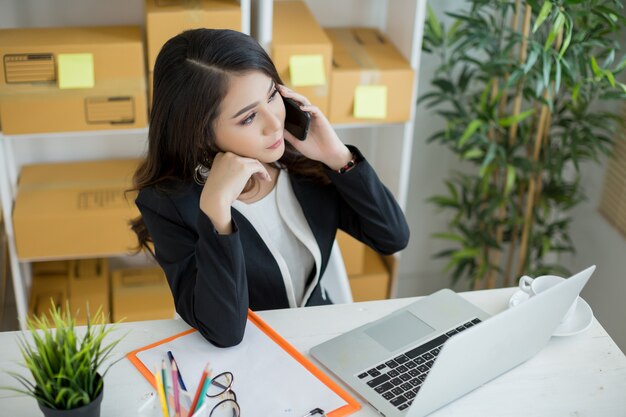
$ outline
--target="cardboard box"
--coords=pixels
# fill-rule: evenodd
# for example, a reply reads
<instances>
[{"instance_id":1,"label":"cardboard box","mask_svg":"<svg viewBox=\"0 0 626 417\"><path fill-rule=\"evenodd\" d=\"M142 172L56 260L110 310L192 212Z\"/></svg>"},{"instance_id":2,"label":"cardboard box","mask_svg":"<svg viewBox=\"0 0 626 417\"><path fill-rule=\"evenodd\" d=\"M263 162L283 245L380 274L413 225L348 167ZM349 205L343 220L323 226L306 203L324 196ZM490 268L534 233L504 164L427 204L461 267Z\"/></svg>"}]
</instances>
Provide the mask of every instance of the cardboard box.
<instances>
[{"instance_id":1,"label":"cardboard box","mask_svg":"<svg viewBox=\"0 0 626 417\"><path fill-rule=\"evenodd\" d=\"M32 264L33 280L29 308L31 315L46 314L51 306L50 299L54 300L55 305L63 310L69 305L70 314L75 317L77 325L87 325L87 305L92 316L100 307L106 317L109 313L109 297L110 299L108 261L104 259L83 259L75 260L36 262Z\"/></svg>"},{"instance_id":2,"label":"cardboard box","mask_svg":"<svg viewBox=\"0 0 626 417\"><path fill-rule=\"evenodd\" d=\"M53 304L64 312L66 306L68 295L68 284L67 275L43 274L45 275L33 275L29 300L29 317L40 317L47 314L49 321L51 318L48 313Z\"/></svg>"},{"instance_id":3,"label":"cardboard box","mask_svg":"<svg viewBox=\"0 0 626 417\"><path fill-rule=\"evenodd\" d=\"M332 53L332 45L328 37L304 2L298 1L279 1L274 3L273 14L273 36L270 54L281 78L286 85L305 96L325 114L328 114L329 88ZM312 81L313 85L301 85L310 83L291 79L291 70L297 70L290 65L295 63L292 59L300 59L302 63L309 59L319 63L319 73L323 72L323 81Z\"/></svg>"},{"instance_id":4,"label":"cardboard box","mask_svg":"<svg viewBox=\"0 0 626 417\"><path fill-rule=\"evenodd\" d=\"M153 268L129 268L117 270L112 273L112 308L114 321L124 320L125 322L134 321L164 319L170 319L174 317L175 311L172 295L164 273L159 267Z\"/></svg>"},{"instance_id":5,"label":"cardboard box","mask_svg":"<svg viewBox=\"0 0 626 417\"><path fill-rule=\"evenodd\" d=\"M69 277L70 274L71 262L67 260L57 261L38 262L32 263L31 269L33 277L40 276L60 276Z\"/></svg>"},{"instance_id":6,"label":"cardboard box","mask_svg":"<svg viewBox=\"0 0 626 417\"><path fill-rule=\"evenodd\" d=\"M56 258L73 258L96 257L127 253L138 244L136 239L127 222L140 214L134 203L134 193L124 194L132 185L132 177L139 161L131 159L32 165L22 167L13 214L13 223L18 257L22 260L40 260Z\"/></svg>"},{"instance_id":7,"label":"cardboard box","mask_svg":"<svg viewBox=\"0 0 626 417\"><path fill-rule=\"evenodd\" d=\"M71 261L70 273L68 282L69 292L69 302L71 314L76 315L77 324L82 325L87 324L88 312L93 316L100 308L105 317L110 315L109 301L110 297L109 272L108 260L103 258L96 259L84 259Z\"/></svg>"},{"instance_id":8,"label":"cardboard box","mask_svg":"<svg viewBox=\"0 0 626 417\"><path fill-rule=\"evenodd\" d=\"M4 134L16 134L111 129L123 129L145 127L147 123L146 86L142 33L139 26L118 26L112 27L56 28L25 28L0 30L0 105L1 109L0 118Z\"/></svg>"},{"instance_id":9,"label":"cardboard box","mask_svg":"<svg viewBox=\"0 0 626 417\"><path fill-rule=\"evenodd\" d=\"M242 14L239 2L232 0L197 0L193 1L183 0L145 0L148 70L152 71L158 54L166 41L185 30L198 28L229 29L241 31Z\"/></svg>"},{"instance_id":10,"label":"cardboard box","mask_svg":"<svg viewBox=\"0 0 626 417\"><path fill-rule=\"evenodd\" d=\"M378 254L370 248L366 247L362 274L349 275L349 281L353 297L355 302L385 299L389 297L389 287L390 277L389 272L386 267L379 254Z\"/></svg>"},{"instance_id":11,"label":"cardboard box","mask_svg":"<svg viewBox=\"0 0 626 417\"><path fill-rule=\"evenodd\" d=\"M333 28L325 30L333 45L333 68L331 78L330 106L329 119L332 123L357 123L404 122L411 118L412 96L415 74L407 61L386 37L376 29L366 28ZM355 118L355 111L364 114L363 118ZM355 105L362 106L363 110L359 110Z\"/></svg>"},{"instance_id":12,"label":"cardboard box","mask_svg":"<svg viewBox=\"0 0 626 417\"><path fill-rule=\"evenodd\" d=\"M365 258L365 254L367 246L341 230L338 230L336 237L343 259L347 274L350 275L360 274L364 272Z\"/></svg>"}]
</instances>

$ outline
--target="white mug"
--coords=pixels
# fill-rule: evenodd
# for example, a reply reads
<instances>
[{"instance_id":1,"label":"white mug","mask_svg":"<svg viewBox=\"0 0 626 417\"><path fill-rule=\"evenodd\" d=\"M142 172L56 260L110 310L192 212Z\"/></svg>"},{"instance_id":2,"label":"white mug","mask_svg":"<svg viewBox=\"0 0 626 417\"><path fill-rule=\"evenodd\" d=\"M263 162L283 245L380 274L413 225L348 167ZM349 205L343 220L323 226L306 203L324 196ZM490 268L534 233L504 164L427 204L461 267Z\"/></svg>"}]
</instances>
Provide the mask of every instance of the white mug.
<instances>
[{"instance_id":1,"label":"white mug","mask_svg":"<svg viewBox=\"0 0 626 417\"><path fill-rule=\"evenodd\" d=\"M565 278L552 275L544 275L533 279L528 276L522 276L519 281L519 286L520 290L526 293L531 297L565 281ZM574 301L560 322L564 323L571 319L576 309L578 298L577 296Z\"/></svg>"}]
</instances>

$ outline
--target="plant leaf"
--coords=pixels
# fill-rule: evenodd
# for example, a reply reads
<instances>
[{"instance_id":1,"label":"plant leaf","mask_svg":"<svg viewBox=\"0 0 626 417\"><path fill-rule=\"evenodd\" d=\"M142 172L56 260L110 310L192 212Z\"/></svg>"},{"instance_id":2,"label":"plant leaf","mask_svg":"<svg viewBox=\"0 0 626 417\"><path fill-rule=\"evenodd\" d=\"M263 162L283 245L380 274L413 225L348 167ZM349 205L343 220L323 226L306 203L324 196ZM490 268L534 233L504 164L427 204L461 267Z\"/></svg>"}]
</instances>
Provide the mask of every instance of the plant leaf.
<instances>
[{"instance_id":1,"label":"plant leaf","mask_svg":"<svg viewBox=\"0 0 626 417\"><path fill-rule=\"evenodd\" d=\"M548 50L551 46L559 33L562 29L566 20L564 15L560 12L558 12L555 22L551 29L544 45L544 50Z\"/></svg>"},{"instance_id":2,"label":"plant leaf","mask_svg":"<svg viewBox=\"0 0 626 417\"><path fill-rule=\"evenodd\" d=\"M463 134L459 140L458 145L459 148L463 147L465 144L476 131L476 130L482 126L483 122L479 119L475 119L468 125Z\"/></svg>"},{"instance_id":3,"label":"plant leaf","mask_svg":"<svg viewBox=\"0 0 626 417\"><path fill-rule=\"evenodd\" d=\"M429 25L432 30L432 34L436 37L436 40L441 41L442 39L442 29L441 24L438 20L430 4L428 4L427 12L428 16L428 21Z\"/></svg>"},{"instance_id":4,"label":"plant leaf","mask_svg":"<svg viewBox=\"0 0 626 417\"><path fill-rule=\"evenodd\" d=\"M434 238L462 242L464 241L463 237L460 236L452 233L436 233L431 235Z\"/></svg>"},{"instance_id":5,"label":"plant leaf","mask_svg":"<svg viewBox=\"0 0 626 417\"><path fill-rule=\"evenodd\" d=\"M559 59L561 59L564 55L569 47L572 38L573 28L574 25L572 19L568 14L567 17L565 24L566 28L566 34L560 49L559 54Z\"/></svg>"},{"instance_id":6,"label":"plant leaf","mask_svg":"<svg viewBox=\"0 0 626 417\"><path fill-rule=\"evenodd\" d=\"M552 9L552 4L550 0L545 0L539 13L536 20L532 30L534 34L543 23L546 19L550 13Z\"/></svg>"},{"instance_id":7,"label":"plant leaf","mask_svg":"<svg viewBox=\"0 0 626 417\"><path fill-rule=\"evenodd\" d=\"M475 159L481 158L484 154L484 152L481 148L474 147L463 153L462 158L466 160Z\"/></svg>"},{"instance_id":8,"label":"plant leaf","mask_svg":"<svg viewBox=\"0 0 626 417\"><path fill-rule=\"evenodd\" d=\"M524 120L534 114L535 110L534 109L530 109L516 115L512 115L505 118L498 119L498 125L505 127L509 127Z\"/></svg>"},{"instance_id":9,"label":"plant leaf","mask_svg":"<svg viewBox=\"0 0 626 417\"><path fill-rule=\"evenodd\" d=\"M511 165L507 165L507 174L505 188L504 194L509 195L515 183L516 177L515 167Z\"/></svg>"}]
</instances>

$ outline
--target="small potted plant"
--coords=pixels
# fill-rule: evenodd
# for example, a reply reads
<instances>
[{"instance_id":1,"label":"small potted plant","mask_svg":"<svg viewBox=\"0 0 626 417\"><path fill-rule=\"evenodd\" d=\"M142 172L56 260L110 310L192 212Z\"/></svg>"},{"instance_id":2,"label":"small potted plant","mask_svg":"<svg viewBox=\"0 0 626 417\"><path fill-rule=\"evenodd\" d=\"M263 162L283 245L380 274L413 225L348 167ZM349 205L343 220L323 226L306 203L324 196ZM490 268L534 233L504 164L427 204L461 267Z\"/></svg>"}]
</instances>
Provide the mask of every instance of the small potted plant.
<instances>
[{"instance_id":1,"label":"small potted plant","mask_svg":"<svg viewBox=\"0 0 626 417\"><path fill-rule=\"evenodd\" d=\"M114 348L122 338L111 341L106 338L115 326L106 325L106 317L100 309L89 318L86 327L76 327L76 318L71 315L68 305L63 312L53 304L48 315L28 319L27 326L29 331L18 338L18 343L27 368L35 382L18 373L9 372L25 389L13 388L9 389L31 396L37 400L40 408L46 417L69 416L98 417L103 396L104 376L115 362L103 367L104 362L110 357Z\"/></svg>"}]
</instances>

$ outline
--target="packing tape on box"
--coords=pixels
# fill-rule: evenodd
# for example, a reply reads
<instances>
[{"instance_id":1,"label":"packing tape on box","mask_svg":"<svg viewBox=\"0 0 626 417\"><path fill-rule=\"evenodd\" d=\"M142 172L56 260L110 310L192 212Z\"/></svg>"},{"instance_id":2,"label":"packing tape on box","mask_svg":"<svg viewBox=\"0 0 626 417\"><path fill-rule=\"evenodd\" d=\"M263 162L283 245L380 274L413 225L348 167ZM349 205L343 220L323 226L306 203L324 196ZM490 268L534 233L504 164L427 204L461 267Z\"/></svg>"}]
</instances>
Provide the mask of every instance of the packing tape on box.
<instances>
[{"instance_id":1,"label":"packing tape on box","mask_svg":"<svg viewBox=\"0 0 626 417\"><path fill-rule=\"evenodd\" d=\"M133 173L129 173L129 179L127 184L119 180L99 180L87 181L81 180L50 183L23 184L18 184L18 190L22 192L42 191L51 190L56 190L77 189L75 190L94 192L109 191L123 194L126 190L132 186L130 177ZM129 193L129 199L132 193L133 192Z\"/></svg>"},{"instance_id":2,"label":"packing tape on box","mask_svg":"<svg viewBox=\"0 0 626 417\"><path fill-rule=\"evenodd\" d=\"M108 210L115 209L132 209L134 206L132 198L127 198L125 194L126 187L121 188L89 189L80 189L75 191L73 200L78 210L99 210L104 209ZM51 191L59 187L41 187L41 190ZM33 191L34 187L30 188L28 191ZM23 188L21 191L24 192Z\"/></svg>"},{"instance_id":3,"label":"packing tape on box","mask_svg":"<svg viewBox=\"0 0 626 417\"><path fill-rule=\"evenodd\" d=\"M338 41L342 44L351 56L354 61L358 64L361 69L360 74L360 84L364 85L379 84L381 74L376 65L360 42L358 41L356 32L350 29L338 30L334 32Z\"/></svg>"},{"instance_id":4,"label":"packing tape on box","mask_svg":"<svg viewBox=\"0 0 626 417\"><path fill-rule=\"evenodd\" d=\"M56 82L44 83L20 84L8 84L0 85L0 98L13 98L22 96L26 96L46 94L53 94L57 97L85 96L86 91L95 96L99 94L108 96L117 95L128 95L129 93L144 92L147 90L146 79L143 77L135 77L131 78L125 78L105 80L96 80L94 88L68 89L61 89Z\"/></svg>"}]
</instances>

